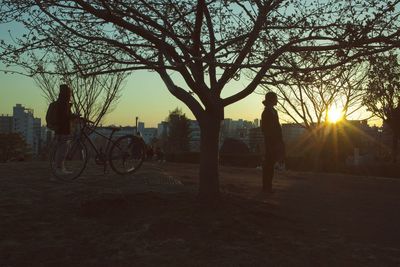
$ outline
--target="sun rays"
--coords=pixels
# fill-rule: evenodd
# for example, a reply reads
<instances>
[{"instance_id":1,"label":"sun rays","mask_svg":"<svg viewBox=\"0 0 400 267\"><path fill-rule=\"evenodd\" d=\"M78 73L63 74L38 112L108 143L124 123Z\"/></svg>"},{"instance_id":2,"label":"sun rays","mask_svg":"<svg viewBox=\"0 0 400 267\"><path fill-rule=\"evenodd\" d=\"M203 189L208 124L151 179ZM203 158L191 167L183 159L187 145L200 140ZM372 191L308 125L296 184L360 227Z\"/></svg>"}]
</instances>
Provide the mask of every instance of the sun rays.
<instances>
[{"instance_id":1,"label":"sun rays","mask_svg":"<svg viewBox=\"0 0 400 267\"><path fill-rule=\"evenodd\" d=\"M327 112L327 118L328 122L332 123L336 123L342 120L343 118L343 113L342 109L338 108L339 107L331 106Z\"/></svg>"}]
</instances>

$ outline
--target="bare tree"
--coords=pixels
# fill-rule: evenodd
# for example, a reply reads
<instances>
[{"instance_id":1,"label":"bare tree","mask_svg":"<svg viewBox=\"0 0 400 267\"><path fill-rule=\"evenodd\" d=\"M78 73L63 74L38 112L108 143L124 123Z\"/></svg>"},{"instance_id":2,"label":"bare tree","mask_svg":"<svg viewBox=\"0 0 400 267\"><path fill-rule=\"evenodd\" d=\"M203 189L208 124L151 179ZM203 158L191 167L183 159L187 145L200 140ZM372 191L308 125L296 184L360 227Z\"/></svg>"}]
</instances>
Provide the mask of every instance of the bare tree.
<instances>
[{"instance_id":1,"label":"bare tree","mask_svg":"<svg viewBox=\"0 0 400 267\"><path fill-rule=\"evenodd\" d=\"M261 87L263 89L260 93L264 94L268 91L273 91L277 93L279 100L278 110L286 120L293 122L306 129L307 131L300 139L289 145L289 151L306 156L313 160L314 168L319 169L324 165L323 162L328 160L326 151L331 150L330 156L332 156L331 160L336 160L340 150L345 148L338 145L335 147L330 146L333 139L339 141L347 136L337 136L343 133L343 124L346 124L346 118L362 108L362 101L368 68L367 63L358 61L345 64L338 67L327 70L320 70L308 72L288 72L273 76L266 75ZM291 56L285 58L290 65L301 64L309 68L313 66L321 66L326 63L326 59L304 53L297 55L296 59ZM340 125L334 125L327 123L332 121L334 115L341 117ZM334 110L338 114L331 114ZM338 131L340 127L342 130Z\"/></svg>"},{"instance_id":2,"label":"bare tree","mask_svg":"<svg viewBox=\"0 0 400 267\"><path fill-rule=\"evenodd\" d=\"M185 113L183 113L181 109L177 108L172 111L170 111L167 119L166 120L168 123L167 149L167 152L188 152L190 147L189 142L190 144L190 122Z\"/></svg>"},{"instance_id":3,"label":"bare tree","mask_svg":"<svg viewBox=\"0 0 400 267\"><path fill-rule=\"evenodd\" d=\"M400 64L397 53L389 53L381 54L370 57L371 70L368 74L368 82L363 99L364 104L375 116L379 118L390 127L393 132L392 157L393 161L396 162L397 156L398 140L400 136Z\"/></svg>"},{"instance_id":4,"label":"bare tree","mask_svg":"<svg viewBox=\"0 0 400 267\"><path fill-rule=\"evenodd\" d=\"M362 99L364 95L364 88L368 71L368 67L366 63L353 62L328 70L323 70L304 73L300 72L287 72L276 76L266 77L261 86L263 90L259 93L264 94L268 91L272 91L276 92L280 100L278 110L291 121L302 126L308 130L312 130L329 121L330 111L335 110L341 113L342 118L346 118L362 108ZM318 66L322 65L322 58L313 58L313 65Z\"/></svg>"},{"instance_id":5,"label":"bare tree","mask_svg":"<svg viewBox=\"0 0 400 267\"><path fill-rule=\"evenodd\" d=\"M281 72L293 70L294 66L286 66L280 59L283 55L308 51L333 60L330 65L318 66L317 69L340 65L360 56L388 50L399 44L399 1L386 0L382 1L371 0L359 1L337 0L333 1L311 0L302 1L282 0L164 0L68 1L34 0L19 1L3 0L0 9L0 22L19 21L28 29L25 35L15 39L15 44L3 42L0 46L4 50L0 57L6 63L16 63L36 70L25 53L40 51L43 61L47 60L46 54L59 49L75 63L77 71L86 75L143 69L156 71L172 94L188 106L198 121L201 129L201 144L199 192L200 199L211 201L219 198L218 158L218 138L225 107L246 97L255 90L267 71ZM238 92L228 92L222 96L223 89L229 88L229 81L249 69L257 70L255 77ZM182 78L187 85L183 88L176 83ZM83 53L84 58L76 56Z\"/></svg>"},{"instance_id":6,"label":"bare tree","mask_svg":"<svg viewBox=\"0 0 400 267\"><path fill-rule=\"evenodd\" d=\"M92 121L97 125L103 120L106 115L114 110L118 101L121 96L121 92L126 78L129 73L123 72L100 74L88 76L84 76L79 73L75 73L70 70L71 66L66 58L58 57L58 63L56 67L58 75L46 72L45 67L41 66L41 71L34 74L33 77L36 83L42 91L46 99L49 103L54 101L58 98L59 85L62 83L68 84L73 93L73 112L83 117Z\"/></svg>"},{"instance_id":7,"label":"bare tree","mask_svg":"<svg viewBox=\"0 0 400 267\"><path fill-rule=\"evenodd\" d=\"M368 75L368 81L363 99L363 104L376 116L386 122L388 122L391 127L391 115L393 114L393 110L400 104L400 62L398 61L398 57L396 53L389 53L385 54L376 55L370 58L371 69Z\"/></svg>"}]
</instances>

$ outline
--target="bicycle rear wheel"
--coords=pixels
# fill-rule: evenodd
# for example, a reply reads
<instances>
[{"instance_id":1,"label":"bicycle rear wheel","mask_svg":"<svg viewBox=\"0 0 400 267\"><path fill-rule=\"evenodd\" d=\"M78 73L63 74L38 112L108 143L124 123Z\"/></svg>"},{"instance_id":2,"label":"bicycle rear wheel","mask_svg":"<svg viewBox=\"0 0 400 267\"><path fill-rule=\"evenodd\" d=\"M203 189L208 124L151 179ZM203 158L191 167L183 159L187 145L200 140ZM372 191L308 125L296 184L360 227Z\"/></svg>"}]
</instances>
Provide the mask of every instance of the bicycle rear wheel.
<instances>
[{"instance_id":1,"label":"bicycle rear wheel","mask_svg":"<svg viewBox=\"0 0 400 267\"><path fill-rule=\"evenodd\" d=\"M126 135L118 138L112 146L109 154L110 164L112 168L116 173L121 174L130 174L134 172L139 169L143 162L145 158L145 146L143 140L139 138L132 135Z\"/></svg>"},{"instance_id":2,"label":"bicycle rear wheel","mask_svg":"<svg viewBox=\"0 0 400 267\"><path fill-rule=\"evenodd\" d=\"M76 139L66 139L58 142L55 147L52 154L51 159L51 168L54 176L58 179L65 181L70 181L74 180L79 177L85 168L88 160L86 147L80 140Z\"/></svg>"}]
</instances>

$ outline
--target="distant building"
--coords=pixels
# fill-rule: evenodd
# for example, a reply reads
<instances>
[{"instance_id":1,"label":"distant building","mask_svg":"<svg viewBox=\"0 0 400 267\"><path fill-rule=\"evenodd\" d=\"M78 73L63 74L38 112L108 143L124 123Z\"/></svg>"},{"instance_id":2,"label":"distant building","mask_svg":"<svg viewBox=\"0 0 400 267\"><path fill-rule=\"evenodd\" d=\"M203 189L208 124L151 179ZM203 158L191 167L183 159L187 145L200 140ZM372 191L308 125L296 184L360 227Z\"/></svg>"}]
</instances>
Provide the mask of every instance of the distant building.
<instances>
[{"instance_id":1,"label":"distant building","mask_svg":"<svg viewBox=\"0 0 400 267\"><path fill-rule=\"evenodd\" d=\"M145 123L143 122L138 122L137 128L138 126L138 131L139 133L143 133L145 128Z\"/></svg>"},{"instance_id":2,"label":"distant building","mask_svg":"<svg viewBox=\"0 0 400 267\"><path fill-rule=\"evenodd\" d=\"M290 146L294 143L299 141L306 131L301 125L295 124L282 124L282 135L285 146ZM261 127L258 127L249 129L249 133L248 144L250 151L256 153L263 153L264 149L264 137L262 132Z\"/></svg>"},{"instance_id":3,"label":"distant building","mask_svg":"<svg viewBox=\"0 0 400 267\"><path fill-rule=\"evenodd\" d=\"M157 128L145 128L141 131L141 135L143 139L146 144L150 144L156 137L157 139Z\"/></svg>"},{"instance_id":4,"label":"distant building","mask_svg":"<svg viewBox=\"0 0 400 267\"><path fill-rule=\"evenodd\" d=\"M225 139L228 138L232 138L237 139L242 141L247 145L249 145L249 130L254 128L256 127L254 122L252 122L240 119L239 120L225 119L224 119L221 126L220 143L220 145L222 145ZM258 119L257 122L258 124Z\"/></svg>"},{"instance_id":5,"label":"distant building","mask_svg":"<svg viewBox=\"0 0 400 267\"><path fill-rule=\"evenodd\" d=\"M264 148L263 149L264 143L264 138L260 127L256 127L249 130L249 146L250 152L257 153L262 153Z\"/></svg>"},{"instance_id":6,"label":"distant building","mask_svg":"<svg viewBox=\"0 0 400 267\"><path fill-rule=\"evenodd\" d=\"M160 138L164 136L167 136L168 132L168 122L164 121L162 121L162 122L158 124L157 131L157 138Z\"/></svg>"},{"instance_id":7,"label":"distant building","mask_svg":"<svg viewBox=\"0 0 400 267\"><path fill-rule=\"evenodd\" d=\"M301 136L303 136L306 131L306 130L303 126L296 123L290 123L286 124L282 124L282 133L283 141L286 143L296 142Z\"/></svg>"},{"instance_id":8,"label":"distant building","mask_svg":"<svg viewBox=\"0 0 400 267\"><path fill-rule=\"evenodd\" d=\"M28 145L32 148L34 143L33 138L34 138L33 131L33 126L34 122L33 111L32 109L28 109L24 107L20 104L16 104L13 108L14 127L13 132L19 133Z\"/></svg>"},{"instance_id":9,"label":"distant building","mask_svg":"<svg viewBox=\"0 0 400 267\"><path fill-rule=\"evenodd\" d=\"M254 127L256 127L256 128L260 126L259 124L260 120L259 119L255 119L254 122Z\"/></svg>"},{"instance_id":10,"label":"distant building","mask_svg":"<svg viewBox=\"0 0 400 267\"><path fill-rule=\"evenodd\" d=\"M39 154L40 150L42 146L41 129L41 119L39 118L34 118L33 121L33 143L32 150L35 155Z\"/></svg>"},{"instance_id":11,"label":"distant building","mask_svg":"<svg viewBox=\"0 0 400 267\"><path fill-rule=\"evenodd\" d=\"M9 133L13 132L14 125L13 121L14 122L13 116L5 115L1 115L0 118L0 133Z\"/></svg>"},{"instance_id":12,"label":"distant building","mask_svg":"<svg viewBox=\"0 0 400 267\"><path fill-rule=\"evenodd\" d=\"M113 135L113 139L115 139L125 135L135 135L136 133L136 127L129 126L126 126L122 127L118 127L116 128L121 128L117 131L115 131ZM94 133L91 133L90 138L93 139L93 138L98 139L96 138L104 139L106 139L98 135L99 134L100 134L106 137L109 137L111 133L111 130L106 126L101 126L96 128L96 131L98 134ZM117 126L109 126L111 127L115 127Z\"/></svg>"},{"instance_id":13,"label":"distant building","mask_svg":"<svg viewBox=\"0 0 400 267\"><path fill-rule=\"evenodd\" d=\"M31 149L33 154L38 154L40 148L41 128L41 120L37 118L34 118L33 109L26 108L20 104L16 104L13 108L13 132L19 133Z\"/></svg>"},{"instance_id":14,"label":"distant building","mask_svg":"<svg viewBox=\"0 0 400 267\"><path fill-rule=\"evenodd\" d=\"M200 151L200 127L198 121L194 120L189 120L189 132L190 130L189 139L189 150L192 151ZM159 139L161 139L167 136L169 131L169 123L164 121L160 123L159 122L158 127L156 132L157 136L155 136Z\"/></svg>"},{"instance_id":15,"label":"distant building","mask_svg":"<svg viewBox=\"0 0 400 267\"><path fill-rule=\"evenodd\" d=\"M189 139L189 147L190 151L200 152L200 141L201 135L200 137L201 132L200 131L200 127L198 121L194 120L190 120L189 123L190 134Z\"/></svg>"}]
</instances>

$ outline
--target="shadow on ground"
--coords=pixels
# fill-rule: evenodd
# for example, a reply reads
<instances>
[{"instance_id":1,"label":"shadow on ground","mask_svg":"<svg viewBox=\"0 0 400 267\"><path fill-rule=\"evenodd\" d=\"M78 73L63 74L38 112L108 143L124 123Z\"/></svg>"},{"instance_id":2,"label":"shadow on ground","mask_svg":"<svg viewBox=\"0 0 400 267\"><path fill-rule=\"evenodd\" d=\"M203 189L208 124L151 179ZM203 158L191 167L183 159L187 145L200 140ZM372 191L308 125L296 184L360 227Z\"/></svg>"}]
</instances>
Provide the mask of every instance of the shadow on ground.
<instances>
[{"instance_id":1,"label":"shadow on ground","mask_svg":"<svg viewBox=\"0 0 400 267\"><path fill-rule=\"evenodd\" d=\"M146 164L135 177L122 177L111 174L105 175L95 169L89 169L81 179L71 183L50 182L47 166L39 163L14 163L0 166L2 193L0 197L0 266L267 266L398 266L400 262L400 245L391 241L398 236L390 232L399 220L392 209L400 202L396 192L399 184L390 180L371 180L361 181L354 178L321 176L312 174L281 174L274 185L278 192L262 201L254 197L259 187L259 174L257 170L222 168L221 175L224 201L210 209L201 205L196 199L195 165L164 165ZM379 187L381 194L370 190L378 184L386 184ZM392 220L389 224L385 216Z\"/></svg>"}]
</instances>

